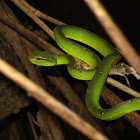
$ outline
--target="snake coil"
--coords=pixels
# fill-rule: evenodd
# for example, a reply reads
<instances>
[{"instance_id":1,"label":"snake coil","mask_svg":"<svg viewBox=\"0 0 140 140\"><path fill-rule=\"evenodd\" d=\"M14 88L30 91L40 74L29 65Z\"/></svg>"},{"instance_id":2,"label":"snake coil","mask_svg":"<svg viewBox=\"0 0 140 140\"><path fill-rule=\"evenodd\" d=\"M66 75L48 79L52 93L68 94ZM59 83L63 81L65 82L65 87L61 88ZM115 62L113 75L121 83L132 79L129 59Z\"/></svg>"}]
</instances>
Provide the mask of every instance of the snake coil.
<instances>
[{"instance_id":1,"label":"snake coil","mask_svg":"<svg viewBox=\"0 0 140 140\"><path fill-rule=\"evenodd\" d=\"M112 120L117 119L129 112L133 111L140 110L140 98L134 98L126 101L119 104L114 107L108 109L104 109L100 106L99 101L101 92L104 84L108 75L111 64L115 64L120 60L121 56L119 52L116 49L103 39L95 34L86 30L85 29L74 26L68 25L61 25L55 27L54 32L56 42L61 49L67 53L68 54L63 54L59 55L50 53L45 51L41 52L36 52L29 56L29 60L34 64L44 66L51 66L64 64L67 65L68 72L75 78L82 80L91 80L87 90L85 99L86 105L88 109L92 115L99 119L106 120ZM92 69L90 70L80 70L75 68L77 64L74 58L72 57L76 57L80 59L89 65ZM78 43L73 41L74 39L75 40L83 43L91 47L97 51L102 55L105 56L100 64L99 60L100 61L98 57L94 52L89 49Z\"/></svg>"}]
</instances>

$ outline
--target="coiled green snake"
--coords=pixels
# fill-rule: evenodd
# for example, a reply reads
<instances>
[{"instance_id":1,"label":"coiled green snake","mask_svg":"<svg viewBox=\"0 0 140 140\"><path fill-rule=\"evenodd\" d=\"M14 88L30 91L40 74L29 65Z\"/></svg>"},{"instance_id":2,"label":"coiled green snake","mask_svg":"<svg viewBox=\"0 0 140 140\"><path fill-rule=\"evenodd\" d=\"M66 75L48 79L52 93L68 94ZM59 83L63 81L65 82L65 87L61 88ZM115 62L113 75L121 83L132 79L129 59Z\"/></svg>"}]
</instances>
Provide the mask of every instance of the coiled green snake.
<instances>
[{"instance_id":1,"label":"coiled green snake","mask_svg":"<svg viewBox=\"0 0 140 140\"><path fill-rule=\"evenodd\" d=\"M113 120L118 118L132 111L140 110L140 98L134 98L123 102L119 104L114 107L108 109L104 109L100 106L99 101L101 92L109 72L109 70L112 64L115 64L120 60L121 56L119 52L107 42L103 39L93 33L81 28L75 26L67 25L61 25L55 27L54 32L56 42L61 49L67 53L68 54L52 54L46 51L38 51L29 56L29 60L34 64L44 66L51 66L64 64L67 65L68 72L69 72L72 77L82 80L91 80L87 90L85 99L86 103L86 105L88 109L92 115L99 119L106 120ZM88 64L91 68L90 70L79 69L75 68L77 67L77 63L74 58L74 57L78 58ZM100 60L98 56L92 51L86 47L85 47L79 43L75 42L77 41L81 42L91 47L100 53L104 57L102 61L100 63Z\"/></svg>"}]
</instances>

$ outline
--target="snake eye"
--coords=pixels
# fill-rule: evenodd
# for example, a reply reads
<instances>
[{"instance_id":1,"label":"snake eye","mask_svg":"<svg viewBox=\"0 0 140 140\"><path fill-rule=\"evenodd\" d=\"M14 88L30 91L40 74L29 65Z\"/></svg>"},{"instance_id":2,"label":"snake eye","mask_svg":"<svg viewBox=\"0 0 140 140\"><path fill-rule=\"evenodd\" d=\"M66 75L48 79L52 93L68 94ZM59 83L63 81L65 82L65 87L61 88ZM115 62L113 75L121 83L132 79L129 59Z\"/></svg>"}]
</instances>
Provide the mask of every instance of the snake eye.
<instances>
[{"instance_id":1,"label":"snake eye","mask_svg":"<svg viewBox=\"0 0 140 140\"><path fill-rule=\"evenodd\" d=\"M42 58L40 56L36 56L36 59L39 60Z\"/></svg>"}]
</instances>

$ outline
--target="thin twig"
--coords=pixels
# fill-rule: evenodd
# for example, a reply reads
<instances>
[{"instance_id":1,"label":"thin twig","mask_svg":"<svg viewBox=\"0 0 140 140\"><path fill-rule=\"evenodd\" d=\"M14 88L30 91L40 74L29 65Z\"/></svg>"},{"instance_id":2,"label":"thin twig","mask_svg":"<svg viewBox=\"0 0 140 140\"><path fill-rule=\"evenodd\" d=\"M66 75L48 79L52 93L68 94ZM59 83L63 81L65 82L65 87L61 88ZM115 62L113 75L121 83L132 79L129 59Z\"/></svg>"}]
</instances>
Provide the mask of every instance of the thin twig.
<instances>
[{"instance_id":1,"label":"thin twig","mask_svg":"<svg viewBox=\"0 0 140 140\"><path fill-rule=\"evenodd\" d=\"M5 24L9 26L11 28L15 30L25 37L26 38L41 48L48 51L52 53L58 53L56 54L60 53L58 54L62 53L61 54L63 53L55 47L50 44L42 39L32 32L20 24L18 23L14 20L10 18L2 16L0 16L0 21L1 21Z\"/></svg>"},{"instance_id":2,"label":"thin twig","mask_svg":"<svg viewBox=\"0 0 140 140\"><path fill-rule=\"evenodd\" d=\"M24 4L22 3L18 0L10 0L18 7L25 13L37 24L54 40L55 40L55 38L52 30L42 21L36 16L35 17L34 13L31 12L30 9L29 10L26 6L22 5Z\"/></svg>"},{"instance_id":3,"label":"thin twig","mask_svg":"<svg viewBox=\"0 0 140 140\"><path fill-rule=\"evenodd\" d=\"M136 91L135 91L127 86L126 86L123 84L117 81L112 78L108 77L107 79L107 83L108 83L121 90L135 97L140 97L140 93Z\"/></svg>"},{"instance_id":4,"label":"thin twig","mask_svg":"<svg viewBox=\"0 0 140 140\"><path fill-rule=\"evenodd\" d=\"M84 0L86 4L87 4L90 9L95 15L101 24L112 40L116 45L121 53L126 59L131 66L136 70L139 75L140 73L140 56L139 56L134 48L127 39L124 35L122 31L120 29L115 23L112 19L110 15L108 14L106 10L99 1L100 0Z\"/></svg>"},{"instance_id":5,"label":"thin twig","mask_svg":"<svg viewBox=\"0 0 140 140\"><path fill-rule=\"evenodd\" d=\"M31 113L29 112L27 112L28 119L30 123L30 124L33 134L35 140L38 140L38 138L35 128L33 120L33 117Z\"/></svg>"},{"instance_id":6,"label":"thin twig","mask_svg":"<svg viewBox=\"0 0 140 140\"><path fill-rule=\"evenodd\" d=\"M29 9L30 9L31 12L35 14L33 15L36 15L38 17L48 21L54 24L59 25L60 25L64 24L62 25L66 24L60 21L45 14L31 6L31 5L24 0L20 0L20 2L21 2Z\"/></svg>"},{"instance_id":7,"label":"thin twig","mask_svg":"<svg viewBox=\"0 0 140 140\"><path fill-rule=\"evenodd\" d=\"M47 92L42 88L26 77L21 73L7 63L1 59L0 60L0 69L1 73L2 73L10 79L12 80L23 88L23 89L27 90L28 94L34 98L38 101L40 102L49 109L62 118L66 121L69 122L72 126L76 128L91 139L96 140L94 139L103 140L108 140L108 138L94 128L93 127L78 116L64 105L53 97Z\"/></svg>"},{"instance_id":8,"label":"thin twig","mask_svg":"<svg viewBox=\"0 0 140 140\"><path fill-rule=\"evenodd\" d=\"M65 137L64 132L60 126L61 126L59 121L60 120L56 118L58 117L56 117L51 113L47 110L46 109L45 107L40 104L39 103L38 109L39 107L39 111L37 113L37 119L39 123L38 124L39 127L41 132L41 138L44 140L65 140Z\"/></svg>"}]
</instances>

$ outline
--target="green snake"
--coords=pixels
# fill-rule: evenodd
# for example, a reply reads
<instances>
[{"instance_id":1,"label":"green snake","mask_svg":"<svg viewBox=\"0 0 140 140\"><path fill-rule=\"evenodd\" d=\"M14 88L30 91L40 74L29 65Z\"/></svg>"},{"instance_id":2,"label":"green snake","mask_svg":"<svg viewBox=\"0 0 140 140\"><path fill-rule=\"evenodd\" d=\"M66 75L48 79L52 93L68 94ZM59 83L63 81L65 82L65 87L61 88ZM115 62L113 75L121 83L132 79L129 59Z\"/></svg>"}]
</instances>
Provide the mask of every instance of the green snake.
<instances>
[{"instance_id":1,"label":"green snake","mask_svg":"<svg viewBox=\"0 0 140 140\"><path fill-rule=\"evenodd\" d=\"M60 25L55 27L54 32L55 38L58 45L63 51L67 53L68 54L53 54L46 51L38 51L29 56L29 60L34 64L43 66L47 66L62 65L62 64L67 65L68 72L69 72L71 76L77 79L84 80L91 80L91 81L87 89L86 95L85 99L86 105L88 109L92 115L99 119L106 120L112 120L117 119L128 113L132 111L140 110L140 98L135 98L122 102L114 107L107 109L103 109L100 105L99 101L101 92L104 85L109 72L110 68L112 64L116 64L121 58L120 54L115 48L102 38L91 32L79 27L68 25ZM75 57L86 63L92 69L79 69L77 68L78 64L75 60ZM102 61L99 58L96 54L87 47L83 46L83 44L87 44L86 45L91 47L98 52L104 57Z\"/></svg>"}]
</instances>

